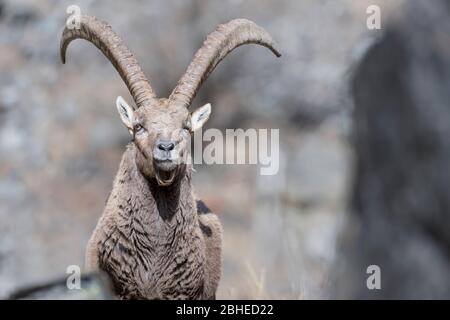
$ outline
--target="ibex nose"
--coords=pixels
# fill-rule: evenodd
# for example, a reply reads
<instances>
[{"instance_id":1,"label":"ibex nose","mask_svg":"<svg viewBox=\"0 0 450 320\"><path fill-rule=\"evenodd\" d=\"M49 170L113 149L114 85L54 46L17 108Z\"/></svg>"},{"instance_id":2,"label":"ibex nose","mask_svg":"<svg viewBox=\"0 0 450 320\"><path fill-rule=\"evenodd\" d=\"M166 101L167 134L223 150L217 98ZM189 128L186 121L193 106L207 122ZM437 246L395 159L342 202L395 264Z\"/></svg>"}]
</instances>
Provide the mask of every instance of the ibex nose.
<instances>
[{"instance_id":1,"label":"ibex nose","mask_svg":"<svg viewBox=\"0 0 450 320\"><path fill-rule=\"evenodd\" d=\"M173 150L175 146L173 142L167 141L162 141L157 144L158 149L162 150L163 151L169 151Z\"/></svg>"}]
</instances>

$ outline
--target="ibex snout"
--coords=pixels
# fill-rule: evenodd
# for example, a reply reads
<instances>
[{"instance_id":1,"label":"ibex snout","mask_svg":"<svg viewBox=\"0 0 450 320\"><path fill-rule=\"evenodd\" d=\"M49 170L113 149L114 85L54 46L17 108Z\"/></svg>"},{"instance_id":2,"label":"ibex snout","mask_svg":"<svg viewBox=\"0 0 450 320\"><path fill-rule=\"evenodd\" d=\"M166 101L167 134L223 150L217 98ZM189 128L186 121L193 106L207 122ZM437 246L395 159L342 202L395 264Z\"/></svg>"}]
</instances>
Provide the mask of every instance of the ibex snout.
<instances>
[{"instance_id":1,"label":"ibex snout","mask_svg":"<svg viewBox=\"0 0 450 320\"><path fill-rule=\"evenodd\" d=\"M170 151L174 149L175 145L173 142L164 140L157 142L157 148L161 151L166 151L166 152Z\"/></svg>"},{"instance_id":2,"label":"ibex snout","mask_svg":"<svg viewBox=\"0 0 450 320\"><path fill-rule=\"evenodd\" d=\"M175 143L169 140L158 140L155 145L153 156L155 171L156 178L160 186L161 185L168 185L172 183L176 175L179 164L180 165L179 161L180 155L176 153L175 147Z\"/></svg>"}]
</instances>

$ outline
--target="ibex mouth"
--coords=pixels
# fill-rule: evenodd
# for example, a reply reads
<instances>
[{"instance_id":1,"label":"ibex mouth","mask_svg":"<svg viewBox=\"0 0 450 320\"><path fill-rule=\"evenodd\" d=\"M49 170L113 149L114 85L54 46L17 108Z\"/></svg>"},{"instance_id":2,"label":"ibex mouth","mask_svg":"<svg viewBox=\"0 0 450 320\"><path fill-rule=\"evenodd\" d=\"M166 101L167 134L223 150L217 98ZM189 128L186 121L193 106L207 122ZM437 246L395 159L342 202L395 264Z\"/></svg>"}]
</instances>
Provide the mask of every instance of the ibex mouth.
<instances>
[{"instance_id":1,"label":"ibex mouth","mask_svg":"<svg viewBox=\"0 0 450 320\"><path fill-rule=\"evenodd\" d=\"M167 186L171 185L175 178L176 174L176 170L166 171L158 169L156 169L156 174L155 174L157 182L159 186Z\"/></svg>"}]
</instances>

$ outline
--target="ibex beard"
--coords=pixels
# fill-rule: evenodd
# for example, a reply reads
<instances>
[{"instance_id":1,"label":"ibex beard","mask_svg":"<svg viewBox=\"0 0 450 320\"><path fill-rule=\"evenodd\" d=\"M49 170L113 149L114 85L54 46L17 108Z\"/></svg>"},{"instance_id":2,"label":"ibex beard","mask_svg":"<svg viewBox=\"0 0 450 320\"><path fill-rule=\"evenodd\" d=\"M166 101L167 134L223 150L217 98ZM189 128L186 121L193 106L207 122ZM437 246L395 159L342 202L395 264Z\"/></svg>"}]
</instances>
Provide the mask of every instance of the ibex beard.
<instances>
[{"instance_id":1,"label":"ibex beard","mask_svg":"<svg viewBox=\"0 0 450 320\"><path fill-rule=\"evenodd\" d=\"M126 103L123 98L118 97L116 103L121 119L133 138L124 153L105 208L89 241L86 252L86 265L89 270L104 270L111 279L118 297L126 299L214 299L221 275L222 228L218 217L196 196L191 182L192 166L190 160L190 135L204 125L211 113L210 103L191 113L187 110L201 85L214 68L227 54L240 45L254 43L268 47L276 56L280 56L271 37L266 31L249 20L237 19L219 26L207 38L173 91L168 98L157 98L136 60L118 35L114 33L109 25L90 16L81 16L80 29L64 29L59 50L64 64L68 45L75 39L82 38L96 45L115 67L130 91L135 105Z\"/></svg>"}]
</instances>

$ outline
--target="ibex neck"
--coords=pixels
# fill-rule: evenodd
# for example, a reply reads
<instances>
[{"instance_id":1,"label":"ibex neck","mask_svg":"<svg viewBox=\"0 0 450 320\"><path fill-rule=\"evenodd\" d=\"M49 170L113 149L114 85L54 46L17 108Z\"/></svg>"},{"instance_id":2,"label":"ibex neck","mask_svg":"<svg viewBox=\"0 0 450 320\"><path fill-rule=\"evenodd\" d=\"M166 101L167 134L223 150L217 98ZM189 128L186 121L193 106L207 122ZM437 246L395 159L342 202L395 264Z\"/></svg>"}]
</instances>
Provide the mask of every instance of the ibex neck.
<instances>
[{"instance_id":1,"label":"ibex neck","mask_svg":"<svg viewBox=\"0 0 450 320\"><path fill-rule=\"evenodd\" d=\"M184 214L183 208L191 199L191 173L189 167L183 167L178 174L173 183L169 186L163 187L159 186L154 178L147 179L150 191L155 201L156 207L160 217L164 220L170 219L179 212Z\"/></svg>"},{"instance_id":2,"label":"ibex neck","mask_svg":"<svg viewBox=\"0 0 450 320\"><path fill-rule=\"evenodd\" d=\"M192 167L186 163L180 170L177 176L171 185L163 187L159 186L155 178L151 178L144 176L137 167L134 158L135 147L131 144L127 149L123 159L123 180L126 180L129 185L133 195L139 202L142 206L144 210L140 210L153 215L157 215L164 221L170 220L176 215L186 215L190 213L193 201L192 197L191 176ZM141 217L143 212L139 212Z\"/></svg>"}]
</instances>

